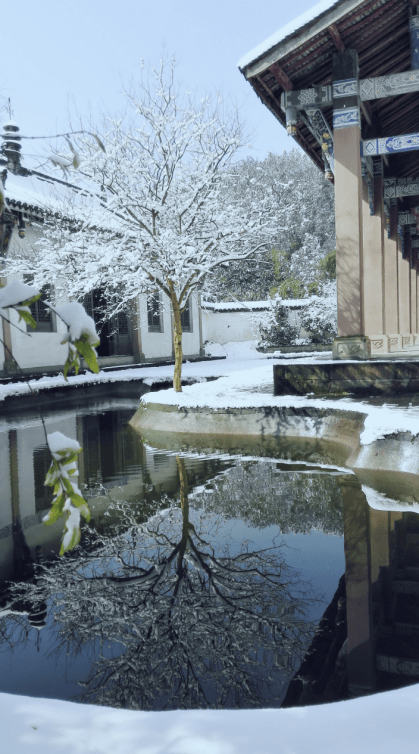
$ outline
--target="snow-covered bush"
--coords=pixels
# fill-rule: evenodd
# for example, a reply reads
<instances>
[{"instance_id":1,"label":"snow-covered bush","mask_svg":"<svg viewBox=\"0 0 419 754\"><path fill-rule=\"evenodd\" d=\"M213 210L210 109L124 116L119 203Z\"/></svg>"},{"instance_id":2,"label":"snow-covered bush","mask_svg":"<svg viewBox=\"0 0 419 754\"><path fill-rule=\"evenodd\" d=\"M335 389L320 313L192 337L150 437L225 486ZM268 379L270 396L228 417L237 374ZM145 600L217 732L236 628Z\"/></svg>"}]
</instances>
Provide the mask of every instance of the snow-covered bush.
<instances>
[{"instance_id":1,"label":"snow-covered bush","mask_svg":"<svg viewBox=\"0 0 419 754\"><path fill-rule=\"evenodd\" d=\"M288 312L287 308L282 305L282 298L278 293L274 298L270 299L270 308L264 321L260 328L260 334L261 338L260 345L263 347L277 347L295 344L296 340L299 335L300 327L293 325L289 322Z\"/></svg>"},{"instance_id":2,"label":"snow-covered bush","mask_svg":"<svg viewBox=\"0 0 419 754\"><path fill-rule=\"evenodd\" d=\"M326 344L331 343L336 336L337 332L337 296L336 281L329 281L324 283L321 289L321 295L312 296L309 303L302 309L301 325L309 334L309 341L314 344Z\"/></svg>"}]
</instances>

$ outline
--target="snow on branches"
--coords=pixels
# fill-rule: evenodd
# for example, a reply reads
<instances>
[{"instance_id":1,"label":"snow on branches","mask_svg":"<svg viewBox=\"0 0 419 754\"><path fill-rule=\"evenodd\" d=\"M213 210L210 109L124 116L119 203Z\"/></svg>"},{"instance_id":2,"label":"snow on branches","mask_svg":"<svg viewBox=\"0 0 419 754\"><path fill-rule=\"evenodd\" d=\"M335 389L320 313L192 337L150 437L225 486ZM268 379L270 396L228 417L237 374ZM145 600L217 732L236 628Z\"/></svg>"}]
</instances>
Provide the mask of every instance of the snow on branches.
<instances>
[{"instance_id":1,"label":"snow on branches","mask_svg":"<svg viewBox=\"0 0 419 754\"><path fill-rule=\"evenodd\" d=\"M189 296L215 268L230 261L243 260L267 248L275 223L270 207L274 199L271 191L254 183L251 190L258 201L243 202L239 191L234 190L234 175L229 176L228 198L222 190L233 156L247 140L236 110L228 112L218 96L195 99L176 82L174 63L162 61L159 68L151 69L138 88L125 92L132 117L113 118L105 114L103 122L103 137L106 153L84 135L77 136L73 148L82 158L78 178L82 181L87 193L73 195L72 208L64 207L65 223L46 223L44 236L38 243L35 280L40 286L54 279L57 295L80 299L89 291L100 288L108 305L106 318L125 309L140 294L161 290L171 301L174 319L177 379L175 388L180 390L180 369L182 354L180 317ZM60 155L71 162L72 152Z\"/></svg>"}]
</instances>

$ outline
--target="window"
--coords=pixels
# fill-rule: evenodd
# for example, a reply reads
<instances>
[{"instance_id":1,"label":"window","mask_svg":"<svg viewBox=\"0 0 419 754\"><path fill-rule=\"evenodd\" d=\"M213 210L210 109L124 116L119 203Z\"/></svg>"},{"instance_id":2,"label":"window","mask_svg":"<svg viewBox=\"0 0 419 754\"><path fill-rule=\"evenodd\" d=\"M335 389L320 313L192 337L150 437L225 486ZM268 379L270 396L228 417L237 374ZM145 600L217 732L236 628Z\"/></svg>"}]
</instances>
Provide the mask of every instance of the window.
<instances>
[{"instance_id":1,"label":"window","mask_svg":"<svg viewBox=\"0 0 419 754\"><path fill-rule=\"evenodd\" d=\"M191 299L192 298L188 297L184 311L181 314L181 323L183 332L192 332L192 314Z\"/></svg>"},{"instance_id":2,"label":"window","mask_svg":"<svg viewBox=\"0 0 419 754\"><path fill-rule=\"evenodd\" d=\"M53 332L55 329L55 325L53 312L45 305L43 299L50 300L51 296L51 285L46 285L41 290L41 298L30 305L30 312L36 324L35 330L28 325L26 330L33 332ZM24 277L24 281L30 285L34 282L30 275Z\"/></svg>"},{"instance_id":3,"label":"window","mask_svg":"<svg viewBox=\"0 0 419 754\"><path fill-rule=\"evenodd\" d=\"M161 299L160 295L157 291L156 293L149 297L147 301L148 319L148 332L163 332L163 324Z\"/></svg>"}]
</instances>

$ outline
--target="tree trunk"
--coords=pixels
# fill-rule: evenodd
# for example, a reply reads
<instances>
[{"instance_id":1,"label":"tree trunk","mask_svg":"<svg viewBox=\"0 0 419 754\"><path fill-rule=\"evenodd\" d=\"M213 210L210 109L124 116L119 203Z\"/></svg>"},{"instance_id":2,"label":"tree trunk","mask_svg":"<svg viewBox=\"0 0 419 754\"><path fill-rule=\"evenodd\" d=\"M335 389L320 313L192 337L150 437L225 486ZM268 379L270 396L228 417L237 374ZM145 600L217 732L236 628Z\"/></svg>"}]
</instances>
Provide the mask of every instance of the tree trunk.
<instances>
[{"instance_id":1,"label":"tree trunk","mask_svg":"<svg viewBox=\"0 0 419 754\"><path fill-rule=\"evenodd\" d=\"M183 355L182 348L182 332L180 308L175 294L172 292L171 300L174 319L174 341L175 363L173 385L175 392L182 392L181 380L182 362Z\"/></svg>"},{"instance_id":2,"label":"tree trunk","mask_svg":"<svg viewBox=\"0 0 419 754\"><path fill-rule=\"evenodd\" d=\"M184 556L187 548L189 533L189 512L188 489L187 473L184 459L178 456L176 456L180 485L180 498L182 514L182 537L181 546L178 557L178 574L182 574Z\"/></svg>"}]
</instances>

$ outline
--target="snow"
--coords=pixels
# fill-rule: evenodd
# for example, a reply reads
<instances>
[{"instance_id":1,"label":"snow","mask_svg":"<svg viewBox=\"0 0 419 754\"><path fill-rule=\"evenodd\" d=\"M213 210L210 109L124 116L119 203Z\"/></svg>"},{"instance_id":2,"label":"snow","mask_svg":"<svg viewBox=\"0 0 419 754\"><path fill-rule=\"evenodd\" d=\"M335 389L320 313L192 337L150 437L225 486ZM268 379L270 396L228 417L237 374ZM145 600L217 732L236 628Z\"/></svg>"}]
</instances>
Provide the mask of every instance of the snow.
<instances>
[{"instance_id":1,"label":"snow","mask_svg":"<svg viewBox=\"0 0 419 754\"><path fill-rule=\"evenodd\" d=\"M23 302L28 300L40 294L40 291L34 287L26 284L16 279L14 279L4 287L0 289L0 316L7 316L8 313L1 311L10 307L17 306Z\"/></svg>"},{"instance_id":2,"label":"snow","mask_svg":"<svg viewBox=\"0 0 419 754\"><path fill-rule=\"evenodd\" d=\"M322 14L339 4L336 0L321 0L321 1L296 18L291 21L246 54L239 60L237 65L241 69L247 66L298 30L305 26Z\"/></svg>"},{"instance_id":3,"label":"snow","mask_svg":"<svg viewBox=\"0 0 419 754\"><path fill-rule=\"evenodd\" d=\"M402 512L402 511L419 513L419 503L415 501L407 502L402 502L394 499L366 485L361 485L369 506L374 509L385 511L393 511Z\"/></svg>"},{"instance_id":4,"label":"snow","mask_svg":"<svg viewBox=\"0 0 419 754\"><path fill-rule=\"evenodd\" d=\"M68 333L69 337L73 342L80 339L83 334L87 334L89 345L96 345L99 341L99 337L96 331L96 327L93 318L88 315L82 305L76 302L70 302L58 307L51 307L56 314L65 322L69 329Z\"/></svg>"},{"instance_id":5,"label":"snow","mask_svg":"<svg viewBox=\"0 0 419 754\"><path fill-rule=\"evenodd\" d=\"M337 409L343 411L359 411L365 415L364 428L360 438L361 444L368 445L376 440L397 432L410 432L415 437L419 432L419 407L391 405L374 406L363 400L348 397L342 398L317 398L309 396L273 396L273 364L311 364L331 363L327 353L287 354L277 358L256 352L256 340L241 343L211 344L207 347L207 354L215 356L228 356L223 360L200 362L190 362L183 365L181 379L198 381L196 385L184 386L182 394L169 389L142 396L144 402L156 402L188 407L208 407L212 409L273 406L280 407L308 407ZM54 377L43 377L30 383L33 390L38 391L69 386L80 386L97 383L144 381L149 385L173 380L173 365L157 366L147 366L127 368L120 371L91 373L68 377L67 384L62 375ZM0 401L9 396L29 394L29 387L23 382L0 385ZM207 378L220 378L207 384Z\"/></svg>"},{"instance_id":6,"label":"snow","mask_svg":"<svg viewBox=\"0 0 419 754\"><path fill-rule=\"evenodd\" d=\"M52 196L51 193L54 189L50 183L46 181L42 181L33 177L25 177L13 176L7 178L5 189L6 200L8 199L25 204L31 207L37 207L42 210L46 210L62 212L63 208L63 203Z\"/></svg>"},{"instance_id":7,"label":"snow","mask_svg":"<svg viewBox=\"0 0 419 754\"><path fill-rule=\"evenodd\" d=\"M418 685L345 702L293 709L225 711L206 710L155 712L145 712L106 708L55 700L0 694L0 725L2 732L2 750L7 754L306 754L351 754L358 752L372 754L392 754L396 751L411 754L417 753L417 709Z\"/></svg>"},{"instance_id":8,"label":"snow","mask_svg":"<svg viewBox=\"0 0 419 754\"><path fill-rule=\"evenodd\" d=\"M69 438L60 432L57 431L48 435L48 445L51 453L55 459L59 461L62 460L62 455L61 457L60 452L68 450L75 452L81 449L80 444L76 440Z\"/></svg>"},{"instance_id":9,"label":"snow","mask_svg":"<svg viewBox=\"0 0 419 754\"><path fill-rule=\"evenodd\" d=\"M267 300L253 301L219 302L214 302L202 301L202 308L205 309L217 311L256 310L266 310L270 309L272 302L271 298ZM309 303L310 299L280 299L281 306L293 308L303 307Z\"/></svg>"},{"instance_id":10,"label":"snow","mask_svg":"<svg viewBox=\"0 0 419 754\"><path fill-rule=\"evenodd\" d=\"M417 754L417 709L418 685L344 702L301 708L277 710L136 712L61 701L0 693L0 728L2 732L2 750L7 754L136 754L286 754L336 754L352 754L356 751L372 754L392 754L399 749L405 754ZM212 405L219 408L232 405L282 405L331 407L346 410L360 410L366 415L363 443L396 429L419 433L419 409L393 406L372 407L366 401L318 399L308 397L275 397L268 392L272 385L272 360L256 351L255 344L246 342L211 347L212 354L221 349L228 356L225 360L185 364L182 376L202 380L212 376L221 376L217 381L184 388L184 392L176 395L172 390L150 395L149 400L163 402L166 396L183 405ZM86 383L140 379L155 381L171 379L174 366L148 367L94 375L90 374L69 378L69 385L81 385ZM388 510L396 502L369 488L363 488L370 505ZM63 377L54 377L31 382L35 389L66 386ZM24 383L0 386L0 398L29 391ZM48 436L52 452L69 446L69 440L59 432ZM297 359L296 363L326 362L323 354Z\"/></svg>"}]
</instances>

